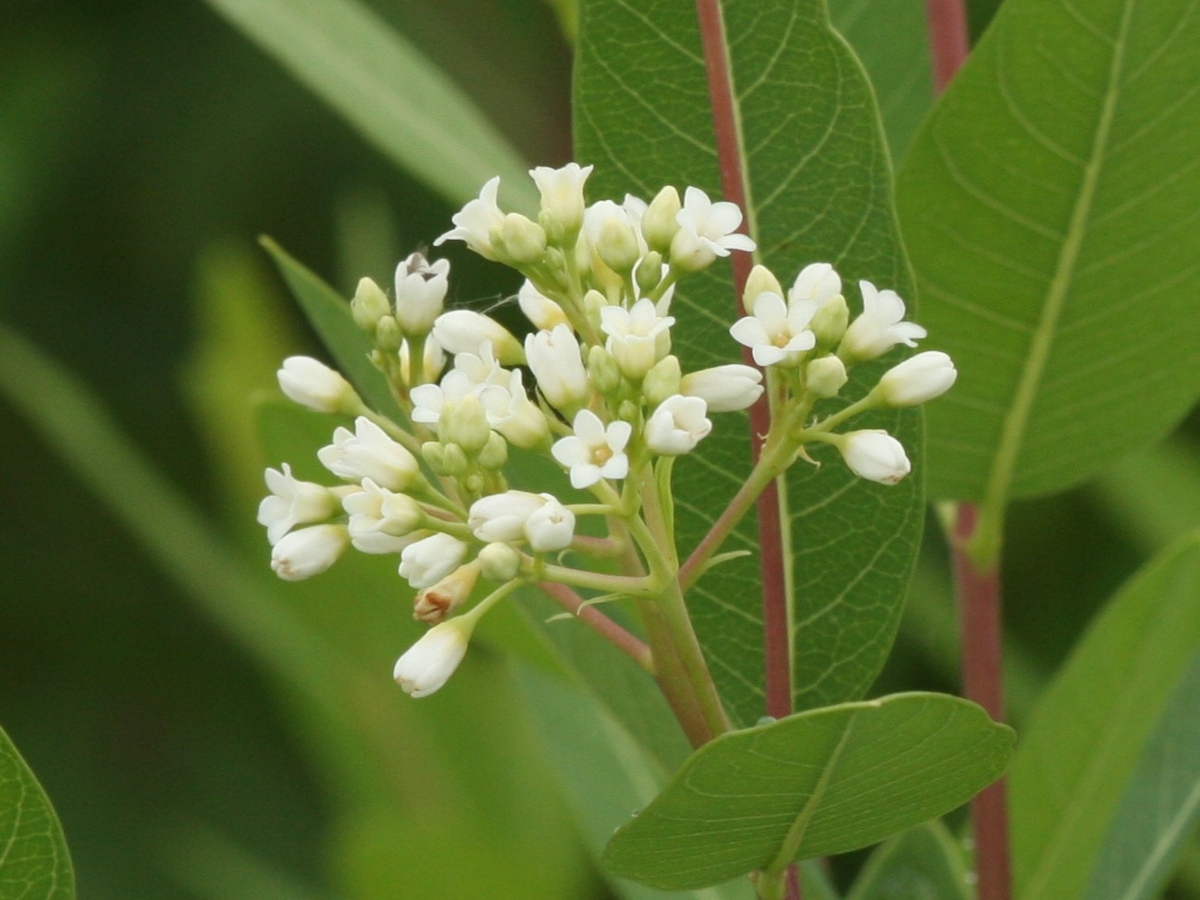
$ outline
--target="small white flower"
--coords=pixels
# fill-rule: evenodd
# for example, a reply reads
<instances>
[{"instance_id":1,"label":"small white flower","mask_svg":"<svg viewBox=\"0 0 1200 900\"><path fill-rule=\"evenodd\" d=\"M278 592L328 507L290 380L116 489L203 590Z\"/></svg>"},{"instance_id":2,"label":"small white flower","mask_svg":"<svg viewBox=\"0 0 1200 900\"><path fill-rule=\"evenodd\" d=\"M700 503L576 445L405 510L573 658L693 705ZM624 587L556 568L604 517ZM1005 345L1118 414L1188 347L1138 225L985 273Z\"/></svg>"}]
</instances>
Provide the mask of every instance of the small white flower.
<instances>
[{"instance_id":1,"label":"small white flower","mask_svg":"<svg viewBox=\"0 0 1200 900\"><path fill-rule=\"evenodd\" d=\"M623 375L633 381L639 381L663 357L669 352L669 328L676 322L673 316L660 316L653 302L648 298L641 298L628 310L618 306L606 306L600 309L600 328L608 337L605 346L616 362Z\"/></svg>"},{"instance_id":2,"label":"small white flower","mask_svg":"<svg viewBox=\"0 0 1200 900\"><path fill-rule=\"evenodd\" d=\"M419 592L414 599L414 619L431 624L441 623L448 614L458 607L469 597L475 586L482 569L482 563L477 559L459 567L432 587Z\"/></svg>"},{"instance_id":3,"label":"small white flower","mask_svg":"<svg viewBox=\"0 0 1200 900\"><path fill-rule=\"evenodd\" d=\"M475 623L475 618L468 615L453 618L434 626L400 657L394 668L394 678L404 691L415 698L424 697L437 691L445 684L464 658Z\"/></svg>"},{"instance_id":4,"label":"small white flower","mask_svg":"<svg viewBox=\"0 0 1200 900\"><path fill-rule=\"evenodd\" d=\"M525 525L525 533L531 549L537 552L557 552L570 546L574 536L575 515L550 494L542 494L545 503L530 515Z\"/></svg>"},{"instance_id":5,"label":"small white flower","mask_svg":"<svg viewBox=\"0 0 1200 900\"><path fill-rule=\"evenodd\" d=\"M436 247L448 240L463 240L470 249L482 256L493 261L497 259L490 237L492 230L502 226L504 215L497 205L497 195L500 179L498 175L485 183L478 198L467 203L461 211L452 217L452 221L456 227L440 236L433 242Z\"/></svg>"},{"instance_id":6,"label":"small white flower","mask_svg":"<svg viewBox=\"0 0 1200 900\"><path fill-rule=\"evenodd\" d=\"M498 322L483 314L468 309L447 311L438 317L433 326L433 334L438 343L447 353L454 354L467 353L480 356L484 342L490 342L493 356L503 364L512 365L523 363L524 357L521 345L513 335Z\"/></svg>"},{"instance_id":7,"label":"small white flower","mask_svg":"<svg viewBox=\"0 0 1200 900\"><path fill-rule=\"evenodd\" d=\"M579 167L578 163L572 162L560 168L537 167L529 171L538 188L541 196L541 213L568 234L576 232L582 227L585 206L584 185L594 166Z\"/></svg>"},{"instance_id":8,"label":"small white flower","mask_svg":"<svg viewBox=\"0 0 1200 900\"><path fill-rule=\"evenodd\" d=\"M327 487L312 482L300 481L293 476L289 464L283 462L281 471L269 467L265 473L265 482L272 495L264 498L259 505L257 521L266 527L269 542L274 545L288 532L297 525L319 522L329 518L337 508L338 503L336 495Z\"/></svg>"},{"instance_id":9,"label":"small white flower","mask_svg":"<svg viewBox=\"0 0 1200 900\"><path fill-rule=\"evenodd\" d=\"M574 435L558 440L550 450L557 461L569 470L572 486L578 489L590 487L602 479L623 479L628 475L629 461L624 451L632 434L632 425L620 420L612 422L606 427L600 418L588 409L578 411L573 424Z\"/></svg>"},{"instance_id":10,"label":"small white flower","mask_svg":"<svg viewBox=\"0 0 1200 900\"><path fill-rule=\"evenodd\" d=\"M956 381L957 373L952 360L947 354L939 351L927 351L915 355L887 371L882 377L874 392L880 401L890 407L904 407L920 404L944 394Z\"/></svg>"},{"instance_id":11,"label":"small white flower","mask_svg":"<svg viewBox=\"0 0 1200 900\"><path fill-rule=\"evenodd\" d=\"M497 386L487 386L480 390L479 396L486 412L489 425L511 443L524 449L543 447L549 439L549 425L542 409L527 396L523 383L523 375L521 370L510 371L508 385L504 388Z\"/></svg>"},{"instance_id":12,"label":"small white flower","mask_svg":"<svg viewBox=\"0 0 1200 900\"><path fill-rule=\"evenodd\" d=\"M519 306L523 313L536 328L543 330L550 330L561 324L569 326L569 321L563 309L551 299L543 294L534 286L532 282L526 279L519 290L517 296Z\"/></svg>"},{"instance_id":13,"label":"small white flower","mask_svg":"<svg viewBox=\"0 0 1200 900\"><path fill-rule=\"evenodd\" d=\"M467 524L476 538L486 543L515 541L523 538L525 525L530 515L545 504L544 496L524 491L512 490L501 493L486 496L474 502L469 509Z\"/></svg>"},{"instance_id":14,"label":"small white flower","mask_svg":"<svg viewBox=\"0 0 1200 900\"><path fill-rule=\"evenodd\" d=\"M624 207L610 200L602 200L588 207L584 214L583 233L589 247L604 265L618 273L628 273L647 250L637 224L638 208L631 217L628 202Z\"/></svg>"},{"instance_id":15,"label":"small white flower","mask_svg":"<svg viewBox=\"0 0 1200 900\"><path fill-rule=\"evenodd\" d=\"M413 253L398 265L395 275L395 317L405 335L410 336L427 335L437 317L442 313L444 300L448 288L449 260L440 259L430 264L421 253Z\"/></svg>"},{"instance_id":16,"label":"small white flower","mask_svg":"<svg viewBox=\"0 0 1200 900\"><path fill-rule=\"evenodd\" d=\"M916 340L926 337L926 330L917 324L903 321L905 306L901 298L892 290L879 291L869 281L861 280L859 284L864 303L864 311L849 326L841 342L838 354L848 363L875 359L900 342L912 348L916 346Z\"/></svg>"},{"instance_id":17,"label":"small white flower","mask_svg":"<svg viewBox=\"0 0 1200 900\"><path fill-rule=\"evenodd\" d=\"M860 477L887 485L894 485L911 471L911 465L900 442L885 431L876 429L852 431L837 437L836 445L849 468Z\"/></svg>"},{"instance_id":18,"label":"small white flower","mask_svg":"<svg viewBox=\"0 0 1200 900\"><path fill-rule=\"evenodd\" d=\"M646 423L644 435L647 446L654 452L666 456L677 456L689 452L711 431L712 423L705 415L707 410L705 402L702 398L674 395L659 405Z\"/></svg>"},{"instance_id":19,"label":"small white flower","mask_svg":"<svg viewBox=\"0 0 1200 900\"><path fill-rule=\"evenodd\" d=\"M411 487L419 474L419 465L412 453L387 435L380 427L361 415L355 421L355 433L341 426L335 430L332 444L318 450L318 459L332 473L348 481L358 481L368 477L382 487L395 491L403 491Z\"/></svg>"},{"instance_id":20,"label":"small white flower","mask_svg":"<svg viewBox=\"0 0 1200 900\"><path fill-rule=\"evenodd\" d=\"M467 545L449 534L437 533L404 547L398 572L414 589L421 590L434 585L461 565L467 554Z\"/></svg>"},{"instance_id":21,"label":"small white flower","mask_svg":"<svg viewBox=\"0 0 1200 900\"><path fill-rule=\"evenodd\" d=\"M708 412L722 412L746 409L753 405L763 393L762 372L753 367L739 364L728 364L701 370L683 376L679 393L700 398L705 401Z\"/></svg>"},{"instance_id":22,"label":"small white flower","mask_svg":"<svg viewBox=\"0 0 1200 900\"><path fill-rule=\"evenodd\" d=\"M728 256L732 250L753 251L757 244L748 236L736 232L743 219L741 210L734 204L726 201L712 202L704 191L690 186L685 191L683 207L675 216L679 227L672 240L670 248L670 264L686 271L698 271L708 266L719 256Z\"/></svg>"},{"instance_id":23,"label":"small white flower","mask_svg":"<svg viewBox=\"0 0 1200 900\"><path fill-rule=\"evenodd\" d=\"M362 489L343 498L342 505L349 517L348 531L352 545L362 552L374 554L398 553L413 542L412 532L423 522L425 517L417 503L409 496L382 488L369 478L363 478Z\"/></svg>"},{"instance_id":24,"label":"small white flower","mask_svg":"<svg viewBox=\"0 0 1200 900\"><path fill-rule=\"evenodd\" d=\"M454 369L465 377L471 388L489 384L504 386L508 384L511 372L502 368L495 358L491 342L485 339L475 352L458 352L454 358ZM455 378L462 377L450 373Z\"/></svg>"},{"instance_id":25,"label":"small white flower","mask_svg":"<svg viewBox=\"0 0 1200 900\"><path fill-rule=\"evenodd\" d=\"M800 271L788 293L788 301L811 300L820 307L834 300L842 291L842 283L840 277L831 264L825 263L812 263Z\"/></svg>"},{"instance_id":26,"label":"small white flower","mask_svg":"<svg viewBox=\"0 0 1200 900\"><path fill-rule=\"evenodd\" d=\"M794 366L799 363L801 354L815 347L816 339L808 325L817 309L815 301L804 299L786 305L782 296L769 292L758 295L753 304L753 314L739 319L730 329L730 333L739 343L751 348L754 360L760 366L778 365Z\"/></svg>"},{"instance_id":27,"label":"small white flower","mask_svg":"<svg viewBox=\"0 0 1200 900\"><path fill-rule=\"evenodd\" d=\"M293 401L317 412L332 413L347 412L356 408L359 403L357 395L352 387L341 374L315 359L304 356L293 356L285 359L277 374L279 385L286 396Z\"/></svg>"},{"instance_id":28,"label":"small white flower","mask_svg":"<svg viewBox=\"0 0 1200 900\"><path fill-rule=\"evenodd\" d=\"M526 357L542 395L551 406L566 413L587 402L591 394L591 386L581 354L579 341L567 325L558 325L552 330L544 330L527 336L525 342Z\"/></svg>"},{"instance_id":29,"label":"small white flower","mask_svg":"<svg viewBox=\"0 0 1200 900\"><path fill-rule=\"evenodd\" d=\"M304 528L288 533L275 544L272 551L271 568L282 579L292 581L303 580L326 570L338 559L348 544L348 534L345 525L323 524Z\"/></svg>"}]
</instances>

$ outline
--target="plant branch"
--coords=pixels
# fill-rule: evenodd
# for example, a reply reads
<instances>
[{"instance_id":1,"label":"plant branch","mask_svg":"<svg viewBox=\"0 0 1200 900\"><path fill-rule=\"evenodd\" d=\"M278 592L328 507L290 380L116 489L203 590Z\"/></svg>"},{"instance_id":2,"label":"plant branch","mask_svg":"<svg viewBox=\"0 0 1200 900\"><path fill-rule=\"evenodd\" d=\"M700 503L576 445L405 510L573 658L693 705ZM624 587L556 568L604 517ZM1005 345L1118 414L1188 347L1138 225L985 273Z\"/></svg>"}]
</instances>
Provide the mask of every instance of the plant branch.
<instances>
[{"instance_id":1,"label":"plant branch","mask_svg":"<svg viewBox=\"0 0 1200 900\"><path fill-rule=\"evenodd\" d=\"M927 14L934 79L935 94L940 94L950 82L967 57L969 50L969 41L964 0L927 0Z\"/></svg>"},{"instance_id":2,"label":"plant branch","mask_svg":"<svg viewBox=\"0 0 1200 900\"><path fill-rule=\"evenodd\" d=\"M548 596L630 658L651 675L655 675L655 667L652 653L647 645L594 607L587 605L585 599L567 586L554 582L539 582L537 586Z\"/></svg>"}]
</instances>

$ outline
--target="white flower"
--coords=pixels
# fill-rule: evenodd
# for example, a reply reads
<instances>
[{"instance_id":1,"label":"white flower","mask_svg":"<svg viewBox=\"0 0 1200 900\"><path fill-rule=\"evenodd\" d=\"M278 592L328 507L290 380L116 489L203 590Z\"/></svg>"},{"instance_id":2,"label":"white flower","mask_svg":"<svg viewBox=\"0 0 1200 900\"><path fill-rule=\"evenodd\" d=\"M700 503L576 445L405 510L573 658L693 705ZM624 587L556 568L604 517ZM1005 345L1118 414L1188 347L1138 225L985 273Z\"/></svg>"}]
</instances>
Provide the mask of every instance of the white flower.
<instances>
[{"instance_id":1,"label":"white flower","mask_svg":"<svg viewBox=\"0 0 1200 900\"><path fill-rule=\"evenodd\" d=\"M762 372L753 367L739 364L729 364L700 370L683 376L679 393L700 398L705 401L708 412L722 412L746 409L753 405L763 393Z\"/></svg>"},{"instance_id":2,"label":"white flower","mask_svg":"<svg viewBox=\"0 0 1200 900\"><path fill-rule=\"evenodd\" d=\"M511 372L502 368L495 358L491 342L485 339L475 352L458 352L454 358L454 369L459 375L451 373L447 376L450 381L465 376L466 382L472 388L489 384L504 386L508 384Z\"/></svg>"},{"instance_id":3,"label":"white flower","mask_svg":"<svg viewBox=\"0 0 1200 900\"><path fill-rule=\"evenodd\" d=\"M525 533L531 549L537 552L554 552L565 549L570 546L574 535L575 515L550 494L542 494L545 503L530 515L525 526Z\"/></svg>"},{"instance_id":4,"label":"white flower","mask_svg":"<svg viewBox=\"0 0 1200 900\"><path fill-rule=\"evenodd\" d=\"M360 402L353 388L341 374L315 359L304 356L293 356L285 359L277 374L278 382L285 395L295 402L315 411L327 413L349 412L355 409Z\"/></svg>"},{"instance_id":5,"label":"white flower","mask_svg":"<svg viewBox=\"0 0 1200 900\"><path fill-rule=\"evenodd\" d=\"M539 330L550 330L560 324L569 326L569 321L563 309L551 299L543 294L534 286L532 282L526 279L519 290L517 296L519 307L525 315Z\"/></svg>"},{"instance_id":6,"label":"white flower","mask_svg":"<svg viewBox=\"0 0 1200 900\"><path fill-rule=\"evenodd\" d=\"M512 490L486 496L474 502L469 509L467 524L476 538L486 543L515 541L523 538L525 525L530 515L545 504L544 496L524 491Z\"/></svg>"},{"instance_id":7,"label":"white flower","mask_svg":"<svg viewBox=\"0 0 1200 900\"><path fill-rule=\"evenodd\" d=\"M802 299L786 305L781 296L770 292L758 294L753 305L753 314L739 319L730 329L730 333L739 343L751 348L755 362L761 366L775 365L794 366L798 364L802 353L813 348L816 342L815 335L807 328L817 307L814 301Z\"/></svg>"},{"instance_id":8,"label":"white flower","mask_svg":"<svg viewBox=\"0 0 1200 900\"><path fill-rule=\"evenodd\" d=\"M476 618L467 615L453 618L434 626L400 657L394 668L394 678L404 691L415 698L426 696L440 690L464 659Z\"/></svg>"},{"instance_id":9,"label":"white flower","mask_svg":"<svg viewBox=\"0 0 1200 900\"><path fill-rule=\"evenodd\" d=\"M632 426L627 422L618 420L610 423L606 428L601 419L589 410L583 409L578 412L574 420L572 436L562 438L553 445L551 452L555 459L569 470L572 486L578 489L590 487L602 479L624 479L628 473L629 461L624 451L632 434Z\"/></svg>"},{"instance_id":10,"label":"white flower","mask_svg":"<svg viewBox=\"0 0 1200 900\"><path fill-rule=\"evenodd\" d=\"M477 559L460 567L431 587L419 592L414 599L414 619L431 624L437 624L444 620L446 616L465 601L474 589L482 569L482 563Z\"/></svg>"},{"instance_id":11,"label":"white flower","mask_svg":"<svg viewBox=\"0 0 1200 900\"><path fill-rule=\"evenodd\" d=\"M825 263L812 263L800 271L788 293L789 302L800 300L812 300L820 307L834 300L842 291L842 283L840 277L831 264Z\"/></svg>"},{"instance_id":12,"label":"white flower","mask_svg":"<svg viewBox=\"0 0 1200 900\"><path fill-rule=\"evenodd\" d=\"M911 471L911 465L900 442L883 430L871 429L855 431L833 437L841 438L835 442L849 468L860 477L887 485L895 484Z\"/></svg>"},{"instance_id":13,"label":"white flower","mask_svg":"<svg viewBox=\"0 0 1200 900\"><path fill-rule=\"evenodd\" d=\"M272 551L271 568L282 579L292 581L302 580L325 571L338 559L347 546L348 536L346 526L331 524L324 524L307 527L288 533L275 544Z\"/></svg>"},{"instance_id":14,"label":"white flower","mask_svg":"<svg viewBox=\"0 0 1200 900\"><path fill-rule=\"evenodd\" d=\"M939 351L927 351L915 355L887 371L882 377L874 393L881 402L892 407L902 407L920 404L942 395L956 382L957 372L951 359L947 354Z\"/></svg>"},{"instance_id":15,"label":"white flower","mask_svg":"<svg viewBox=\"0 0 1200 900\"><path fill-rule=\"evenodd\" d=\"M572 162L560 168L537 167L529 171L538 188L541 196L541 213L568 234L576 232L582 227L585 206L584 193L584 184L593 170L593 166L580 167L578 163Z\"/></svg>"},{"instance_id":16,"label":"white flower","mask_svg":"<svg viewBox=\"0 0 1200 900\"><path fill-rule=\"evenodd\" d=\"M623 375L633 381L639 381L664 356L669 352L669 329L676 320L670 316L660 316L653 302L648 298L641 298L628 310L618 306L606 306L600 309L600 328L608 337L605 347L614 359Z\"/></svg>"},{"instance_id":17,"label":"white flower","mask_svg":"<svg viewBox=\"0 0 1200 900\"><path fill-rule=\"evenodd\" d=\"M916 340L926 337L926 329L914 323L902 321L905 314L905 306L901 298L892 290L879 291L869 281L861 280L859 284L864 303L864 311L849 326L841 342L838 353L847 363L875 359L899 342L911 347L916 346Z\"/></svg>"},{"instance_id":18,"label":"white flower","mask_svg":"<svg viewBox=\"0 0 1200 900\"><path fill-rule=\"evenodd\" d=\"M743 217L740 209L734 204L726 201L712 202L703 190L689 186L685 191L683 207L675 217L679 227L672 240L670 248L670 264L686 271L698 271L708 266L719 256L728 256L731 250L753 251L756 245L750 237L737 233Z\"/></svg>"},{"instance_id":19,"label":"white flower","mask_svg":"<svg viewBox=\"0 0 1200 900\"><path fill-rule=\"evenodd\" d=\"M645 425L644 437L647 445L652 451L661 455L676 456L689 452L711 431L712 423L706 416L706 404L702 398L677 395L666 399L655 410Z\"/></svg>"},{"instance_id":20,"label":"white flower","mask_svg":"<svg viewBox=\"0 0 1200 900\"><path fill-rule=\"evenodd\" d=\"M380 427L361 415L356 419L354 434L342 426L335 430L332 444L320 449L317 455L321 463L335 475L349 481L358 481L368 477L382 487L395 491L403 491L410 487L419 475L419 465L412 453L387 435Z\"/></svg>"},{"instance_id":21,"label":"white flower","mask_svg":"<svg viewBox=\"0 0 1200 900\"><path fill-rule=\"evenodd\" d=\"M496 200L500 179L498 175L485 183L478 198L467 203L461 211L452 217L455 228L438 237L433 243L436 247L448 240L463 240L471 250L493 261L497 259L490 237L492 230L502 226L504 215L498 206Z\"/></svg>"},{"instance_id":22,"label":"white flower","mask_svg":"<svg viewBox=\"0 0 1200 900\"><path fill-rule=\"evenodd\" d=\"M502 363L510 365L524 363L524 357L520 343L504 326L487 316L477 312L463 309L446 312L439 316L433 326L433 335L441 347L450 354L470 353L479 356L484 343L490 341L494 357Z\"/></svg>"},{"instance_id":23,"label":"white flower","mask_svg":"<svg viewBox=\"0 0 1200 900\"><path fill-rule=\"evenodd\" d=\"M549 439L549 425L545 415L539 406L530 400L523 385L523 376L521 370L515 370L510 373L508 387L487 386L481 390L479 396L486 412L489 425L515 446L527 449L543 446Z\"/></svg>"},{"instance_id":24,"label":"white flower","mask_svg":"<svg viewBox=\"0 0 1200 900\"><path fill-rule=\"evenodd\" d=\"M565 325L558 325L552 330L543 330L527 336L525 342L526 357L542 395L552 407L568 413L573 409L587 402L591 394L591 386L581 354L579 342L570 328Z\"/></svg>"},{"instance_id":25,"label":"white flower","mask_svg":"<svg viewBox=\"0 0 1200 900\"><path fill-rule=\"evenodd\" d=\"M430 264L421 253L413 253L398 265L395 275L395 317L405 335L410 336L427 335L437 317L442 313L444 300L448 288L449 260L440 259Z\"/></svg>"},{"instance_id":26,"label":"white flower","mask_svg":"<svg viewBox=\"0 0 1200 900\"><path fill-rule=\"evenodd\" d=\"M373 554L398 553L413 542L412 532L423 522L425 517L417 503L409 496L382 488L369 478L363 478L362 489L343 498L342 505L349 517L348 531L352 545L360 551Z\"/></svg>"},{"instance_id":27,"label":"white flower","mask_svg":"<svg viewBox=\"0 0 1200 900\"><path fill-rule=\"evenodd\" d=\"M468 549L466 544L450 535L443 533L437 533L404 547L398 573L407 580L411 587L418 590L430 587L455 570L464 560Z\"/></svg>"},{"instance_id":28,"label":"white flower","mask_svg":"<svg viewBox=\"0 0 1200 900\"><path fill-rule=\"evenodd\" d=\"M288 532L297 525L323 521L332 515L338 504L337 497L329 488L312 482L300 481L293 476L289 464L282 463L282 472L269 467L265 473L265 482L272 495L264 498L259 505L257 521L266 527L269 542L274 545Z\"/></svg>"}]
</instances>

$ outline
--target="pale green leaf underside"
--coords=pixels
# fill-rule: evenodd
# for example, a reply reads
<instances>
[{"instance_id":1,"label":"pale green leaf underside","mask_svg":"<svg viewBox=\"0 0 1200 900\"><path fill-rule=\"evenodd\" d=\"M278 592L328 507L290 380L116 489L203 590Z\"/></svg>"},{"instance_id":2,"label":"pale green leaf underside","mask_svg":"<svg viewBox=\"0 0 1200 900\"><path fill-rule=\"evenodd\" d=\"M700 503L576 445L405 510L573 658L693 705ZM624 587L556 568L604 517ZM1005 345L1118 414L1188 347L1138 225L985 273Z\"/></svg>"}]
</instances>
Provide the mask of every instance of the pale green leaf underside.
<instances>
[{"instance_id":1,"label":"pale green leaf underside","mask_svg":"<svg viewBox=\"0 0 1200 900\"><path fill-rule=\"evenodd\" d=\"M846 900L972 900L974 893L970 885L970 872L961 846L939 819L918 826L886 842L874 851L856 880Z\"/></svg>"},{"instance_id":2,"label":"pale green leaf underside","mask_svg":"<svg viewBox=\"0 0 1200 900\"><path fill-rule=\"evenodd\" d=\"M1200 534L1193 534L1160 555L1114 598L1086 634L1038 706L1015 757L1009 779L1016 893L1019 900L1071 900L1080 896L1132 772L1161 720L1171 692L1200 648L1200 605L1196 601L1200 575Z\"/></svg>"},{"instance_id":3,"label":"pale green leaf underside","mask_svg":"<svg viewBox=\"0 0 1200 900\"><path fill-rule=\"evenodd\" d=\"M0 897L15 900L72 900L75 896L74 874L62 830L51 804L34 775L4 731L0 728Z\"/></svg>"},{"instance_id":4,"label":"pale green leaf underside","mask_svg":"<svg viewBox=\"0 0 1200 900\"><path fill-rule=\"evenodd\" d=\"M961 375L953 391L929 409L930 488L938 496L994 502L1064 489L1095 474L1116 456L1153 441L1179 419L1200 392L1200 308L1193 281L1200 266L1200 68L1200 13L1195 2L1008 0L913 146L899 180L898 201L932 339L953 355Z\"/></svg>"},{"instance_id":5,"label":"pale green leaf underside","mask_svg":"<svg viewBox=\"0 0 1200 900\"><path fill-rule=\"evenodd\" d=\"M911 297L910 281L892 214L889 166L869 86L843 41L829 30L823 2L801 0L778 4L727 4L724 10L750 183L750 224L764 260L789 284L802 264L833 261L844 276L851 305L859 303L855 280L865 277ZM797 709L860 698L871 684L890 646L920 529L920 475L890 489L851 478L835 454L817 453L825 465L818 471L799 465L790 477L787 505L793 560L794 679ZM589 185L592 196L652 195L664 184L699 186L717 197L720 192L713 128L694 6L662 1L634 6L614 0L585 2L576 78L576 147L581 162L598 165ZM724 564L705 577L689 596L689 605L715 679L736 722L753 723L764 709L761 597L756 523L751 516L725 546L753 554ZM684 553L697 542L749 472L749 430L744 415L722 414L698 452L680 459L675 471L679 542ZM671 312L678 318L674 348L687 370L736 361L740 351L726 331L736 315L728 264L721 261L706 274L684 284ZM919 426L915 415L864 420L859 427L899 427L900 437L919 461ZM847 393L861 392L866 371Z\"/></svg>"},{"instance_id":6,"label":"pale green leaf underside","mask_svg":"<svg viewBox=\"0 0 1200 900\"><path fill-rule=\"evenodd\" d=\"M507 203L526 212L537 209L537 195L526 174L527 166L511 146L452 80L364 5L354 0L207 0L217 10L329 104L386 155L453 204L460 204L475 196L484 181L498 174L506 184Z\"/></svg>"},{"instance_id":7,"label":"pale green leaf underside","mask_svg":"<svg viewBox=\"0 0 1200 900\"><path fill-rule=\"evenodd\" d=\"M1102 845L1083 897L1089 900L1151 900L1159 896L1175 862L1192 835L1200 815L1200 654L1194 655L1180 683L1173 692L1134 771Z\"/></svg>"},{"instance_id":8,"label":"pale green leaf underside","mask_svg":"<svg viewBox=\"0 0 1200 900\"><path fill-rule=\"evenodd\" d=\"M718 738L695 753L658 798L612 838L604 860L610 870L667 890L720 883L744 873L791 861L849 851L878 841L960 805L1001 774L1012 750L1013 732L991 721L979 707L957 698L933 694L905 694L807 712Z\"/></svg>"}]
</instances>

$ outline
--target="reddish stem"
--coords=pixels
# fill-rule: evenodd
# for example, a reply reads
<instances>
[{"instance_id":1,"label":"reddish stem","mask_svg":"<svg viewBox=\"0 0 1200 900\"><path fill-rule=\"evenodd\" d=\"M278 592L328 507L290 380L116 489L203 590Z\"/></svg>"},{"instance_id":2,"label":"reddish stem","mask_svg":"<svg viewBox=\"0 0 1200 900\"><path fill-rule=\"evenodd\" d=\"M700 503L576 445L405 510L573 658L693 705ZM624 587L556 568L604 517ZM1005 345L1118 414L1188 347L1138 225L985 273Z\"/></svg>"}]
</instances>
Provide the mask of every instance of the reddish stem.
<instances>
[{"instance_id":1,"label":"reddish stem","mask_svg":"<svg viewBox=\"0 0 1200 900\"><path fill-rule=\"evenodd\" d=\"M964 0L927 0L927 16L934 73L935 93L939 94L945 89L964 62L969 52L969 38Z\"/></svg>"},{"instance_id":2,"label":"reddish stem","mask_svg":"<svg viewBox=\"0 0 1200 900\"><path fill-rule=\"evenodd\" d=\"M568 586L554 582L540 582L537 586L546 594L644 668L648 670L653 670L653 661L651 651L646 644L592 606L586 606L583 598Z\"/></svg>"}]
</instances>

